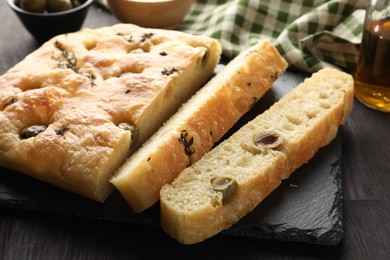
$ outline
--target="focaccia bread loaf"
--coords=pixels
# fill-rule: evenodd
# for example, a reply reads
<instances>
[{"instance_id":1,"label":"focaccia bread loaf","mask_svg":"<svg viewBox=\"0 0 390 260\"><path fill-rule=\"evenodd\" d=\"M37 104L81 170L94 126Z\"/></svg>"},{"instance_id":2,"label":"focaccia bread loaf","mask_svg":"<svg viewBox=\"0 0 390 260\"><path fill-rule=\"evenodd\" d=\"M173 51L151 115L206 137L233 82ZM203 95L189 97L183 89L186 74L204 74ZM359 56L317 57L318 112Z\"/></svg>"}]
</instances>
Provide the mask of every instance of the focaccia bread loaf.
<instances>
[{"instance_id":1,"label":"focaccia bread loaf","mask_svg":"<svg viewBox=\"0 0 390 260\"><path fill-rule=\"evenodd\" d=\"M228 228L252 210L280 184L282 180L288 178L293 171L311 159L320 148L330 143L337 134L339 126L345 122L352 109L353 101L353 80L351 76L338 70L326 68L316 73L286 95L269 109L245 125L230 137L208 153L199 161L183 171L179 175L172 183L163 187L161 191L161 222L164 230L183 244L191 244L199 242L216 234L222 230Z\"/></svg>"},{"instance_id":2,"label":"focaccia bread loaf","mask_svg":"<svg viewBox=\"0 0 390 260\"><path fill-rule=\"evenodd\" d=\"M243 52L228 64L211 80L200 90L171 118L134 154L128 159L111 181L120 192L135 212L143 211L158 201L161 187L170 182L185 168L200 159L251 107L271 86L276 79L286 70L287 64L272 44L266 40L255 45Z\"/></svg>"},{"instance_id":3,"label":"focaccia bread loaf","mask_svg":"<svg viewBox=\"0 0 390 260\"><path fill-rule=\"evenodd\" d=\"M108 179L119 165L170 117L191 96L210 79L221 56L221 46L217 40L203 36L196 36L174 31L142 28L131 24L118 24L113 26L94 29L88 29L55 37L43 45L0 77L0 166L18 171L98 201L104 201L114 188Z\"/></svg>"}]
</instances>

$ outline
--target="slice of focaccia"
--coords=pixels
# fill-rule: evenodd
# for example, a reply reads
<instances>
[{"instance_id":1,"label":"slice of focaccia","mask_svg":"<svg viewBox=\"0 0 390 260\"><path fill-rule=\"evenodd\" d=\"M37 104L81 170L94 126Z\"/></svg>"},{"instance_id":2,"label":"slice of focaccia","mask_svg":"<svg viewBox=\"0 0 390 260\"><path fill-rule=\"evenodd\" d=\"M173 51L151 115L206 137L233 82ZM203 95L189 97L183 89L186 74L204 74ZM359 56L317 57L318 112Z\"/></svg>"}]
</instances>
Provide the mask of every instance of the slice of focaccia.
<instances>
[{"instance_id":1,"label":"slice of focaccia","mask_svg":"<svg viewBox=\"0 0 390 260\"><path fill-rule=\"evenodd\" d=\"M244 126L229 138L208 153L199 161L183 171L171 184L163 187L161 191L161 221L163 229L176 239L185 244L197 243L216 234L222 230L228 228L253 209L280 184L282 179L288 178L292 172L312 158L319 148L328 144L336 136L339 126L344 123L352 109L353 99L353 80L350 75L333 69L323 69L305 81L286 95L269 109Z\"/></svg>"},{"instance_id":2,"label":"slice of focaccia","mask_svg":"<svg viewBox=\"0 0 390 260\"><path fill-rule=\"evenodd\" d=\"M163 185L169 183L185 168L200 159L251 107L271 86L274 81L283 73L288 65L271 43L263 41L246 50L228 64L211 80L200 90L141 147L137 152L133 154L119 170L111 181L120 192L135 212L143 211L159 200L160 190Z\"/></svg>"},{"instance_id":3,"label":"slice of focaccia","mask_svg":"<svg viewBox=\"0 0 390 260\"><path fill-rule=\"evenodd\" d=\"M128 24L119 24L114 26L95 29L85 29L81 31L55 37L43 45L0 77L0 166L18 171L98 201L104 201L113 188L109 178L116 168L175 112L192 95L211 78L221 55L221 48L219 42L209 37L191 35L174 31L143 28Z\"/></svg>"}]
</instances>

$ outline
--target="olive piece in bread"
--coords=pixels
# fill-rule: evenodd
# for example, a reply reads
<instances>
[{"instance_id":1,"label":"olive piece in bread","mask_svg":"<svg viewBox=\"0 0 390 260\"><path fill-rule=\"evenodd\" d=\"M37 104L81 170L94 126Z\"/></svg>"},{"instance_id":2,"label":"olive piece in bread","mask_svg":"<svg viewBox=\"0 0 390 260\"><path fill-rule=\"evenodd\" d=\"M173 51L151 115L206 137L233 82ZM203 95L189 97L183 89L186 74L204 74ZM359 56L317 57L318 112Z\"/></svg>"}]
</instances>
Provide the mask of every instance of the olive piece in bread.
<instances>
[{"instance_id":1,"label":"olive piece in bread","mask_svg":"<svg viewBox=\"0 0 390 260\"><path fill-rule=\"evenodd\" d=\"M235 191L237 187L237 182L232 178L230 177L221 176L217 177L214 177L210 180L213 190L222 194L222 203L224 204L228 203L234 194Z\"/></svg>"},{"instance_id":2,"label":"olive piece in bread","mask_svg":"<svg viewBox=\"0 0 390 260\"><path fill-rule=\"evenodd\" d=\"M37 136L40 133L46 130L47 127L44 125L32 125L34 126L27 127L22 130L20 134L20 138L22 139L26 139Z\"/></svg>"},{"instance_id":3,"label":"olive piece in bread","mask_svg":"<svg viewBox=\"0 0 390 260\"><path fill-rule=\"evenodd\" d=\"M199 160L182 171L175 180L163 187L160 192L160 215L162 228L169 234L183 244L193 244L204 240L231 226L250 212L298 168L310 160L320 148L330 143L336 136L340 125L344 124L352 110L354 98L354 82L351 75L331 68L325 68L314 74L284 96L267 110L242 127L232 135L207 153ZM216 203L214 190L210 189L210 176L217 177L223 177L228 176L235 179L239 187L227 203L222 206ZM261 146L277 144L280 137L283 143L275 148ZM316 110L316 117L311 115Z\"/></svg>"}]
</instances>

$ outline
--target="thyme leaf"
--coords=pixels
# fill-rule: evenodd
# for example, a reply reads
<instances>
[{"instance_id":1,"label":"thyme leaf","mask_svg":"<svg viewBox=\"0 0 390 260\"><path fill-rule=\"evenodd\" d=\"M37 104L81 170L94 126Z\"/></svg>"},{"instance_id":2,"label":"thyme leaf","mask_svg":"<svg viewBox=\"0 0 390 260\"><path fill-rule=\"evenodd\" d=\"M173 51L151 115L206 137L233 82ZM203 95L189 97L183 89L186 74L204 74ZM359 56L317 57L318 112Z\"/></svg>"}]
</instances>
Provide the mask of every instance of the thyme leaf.
<instances>
[{"instance_id":1,"label":"thyme leaf","mask_svg":"<svg viewBox=\"0 0 390 260\"><path fill-rule=\"evenodd\" d=\"M64 126L64 127L59 128L56 132L57 135L63 136L65 132L69 130L69 127Z\"/></svg>"},{"instance_id":2,"label":"thyme leaf","mask_svg":"<svg viewBox=\"0 0 390 260\"><path fill-rule=\"evenodd\" d=\"M95 78L96 80L96 76L92 74L90 75L85 75L85 77L87 77L90 81L91 85L94 86L96 85Z\"/></svg>"},{"instance_id":3,"label":"thyme leaf","mask_svg":"<svg viewBox=\"0 0 390 260\"><path fill-rule=\"evenodd\" d=\"M126 36L126 35L122 33L119 33L116 35L120 36L128 42L131 43L129 42L133 42L133 39L131 34L127 39Z\"/></svg>"},{"instance_id":4,"label":"thyme leaf","mask_svg":"<svg viewBox=\"0 0 390 260\"><path fill-rule=\"evenodd\" d=\"M55 44L54 42L55 47L61 51L63 59L58 63L58 67L62 69L70 69L77 73L78 72L77 63L77 59L74 54L73 52L66 50L64 46L59 41L55 41Z\"/></svg>"},{"instance_id":5,"label":"thyme leaf","mask_svg":"<svg viewBox=\"0 0 390 260\"><path fill-rule=\"evenodd\" d=\"M190 157L195 153L195 149L192 147L194 140L194 138L192 137L188 139L188 132L187 130L183 130L180 132L180 136L178 139L180 143L184 145L184 151L186 155Z\"/></svg>"},{"instance_id":6,"label":"thyme leaf","mask_svg":"<svg viewBox=\"0 0 390 260\"><path fill-rule=\"evenodd\" d=\"M161 71L162 75L168 76L171 75L175 73L179 74L179 70L176 68L174 67L170 69L164 68L162 72Z\"/></svg>"},{"instance_id":7,"label":"thyme leaf","mask_svg":"<svg viewBox=\"0 0 390 260\"><path fill-rule=\"evenodd\" d=\"M154 34L155 33L146 33L142 35L141 38L140 42L142 43L151 38Z\"/></svg>"}]
</instances>

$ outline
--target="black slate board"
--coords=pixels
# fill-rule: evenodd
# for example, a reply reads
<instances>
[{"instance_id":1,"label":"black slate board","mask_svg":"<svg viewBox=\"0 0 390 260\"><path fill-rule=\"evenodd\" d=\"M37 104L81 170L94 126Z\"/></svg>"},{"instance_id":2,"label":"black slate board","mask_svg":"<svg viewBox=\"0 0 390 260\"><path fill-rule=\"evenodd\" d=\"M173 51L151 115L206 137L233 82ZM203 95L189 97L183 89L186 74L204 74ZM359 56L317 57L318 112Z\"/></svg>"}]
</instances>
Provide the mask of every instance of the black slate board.
<instances>
[{"instance_id":1,"label":"black slate board","mask_svg":"<svg viewBox=\"0 0 390 260\"><path fill-rule=\"evenodd\" d=\"M327 245L335 245L339 243L343 235L342 192L342 133L341 131L333 142L319 151L313 159L293 173L291 177L285 181L253 211L229 229L222 232L222 234L257 238L299 242ZM0 168L0 206L25 210L73 216L110 221L116 221L136 224L159 225L159 210L158 203L141 214L134 214L119 194L115 193L103 204L76 195L6 169ZM272 88L233 128L226 136L266 109L304 79L305 75L288 71L277 80Z\"/></svg>"}]
</instances>

